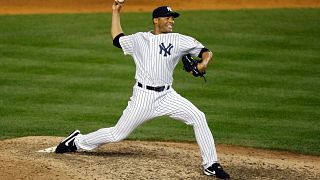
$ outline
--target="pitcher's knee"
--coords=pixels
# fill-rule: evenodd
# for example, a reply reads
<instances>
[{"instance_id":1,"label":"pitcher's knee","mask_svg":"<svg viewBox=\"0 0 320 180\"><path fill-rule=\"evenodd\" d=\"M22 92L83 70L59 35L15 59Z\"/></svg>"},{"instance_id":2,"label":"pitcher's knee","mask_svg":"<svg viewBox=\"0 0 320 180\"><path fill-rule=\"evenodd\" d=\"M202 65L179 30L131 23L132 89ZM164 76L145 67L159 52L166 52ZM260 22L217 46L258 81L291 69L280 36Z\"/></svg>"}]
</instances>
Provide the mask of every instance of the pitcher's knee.
<instances>
[{"instance_id":1,"label":"pitcher's knee","mask_svg":"<svg viewBox=\"0 0 320 180\"><path fill-rule=\"evenodd\" d=\"M199 121L200 120L205 120L206 119L205 115L202 111L198 110L200 111L197 111L193 113L193 117L194 119Z\"/></svg>"},{"instance_id":2,"label":"pitcher's knee","mask_svg":"<svg viewBox=\"0 0 320 180\"><path fill-rule=\"evenodd\" d=\"M119 129L114 129L112 133L112 142L118 142L124 140L129 134L124 131L118 130Z\"/></svg>"},{"instance_id":3,"label":"pitcher's knee","mask_svg":"<svg viewBox=\"0 0 320 180\"><path fill-rule=\"evenodd\" d=\"M191 117L193 120L192 119L193 123L191 124L197 124L206 123L206 117L205 115L202 111L198 110L200 111L193 112Z\"/></svg>"},{"instance_id":4,"label":"pitcher's knee","mask_svg":"<svg viewBox=\"0 0 320 180\"><path fill-rule=\"evenodd\" d=\"M119 142L125 139L127 137L121 136L113 136L113 142Z\"/></svg>"},{"instance_id":5,"label":"pitcher's knee","mask_svg":"<svg viewBox=\"0 0 320 180\"><path fill-rule=\"evenodd\" d=\"M199 119L206 120L206 118L205 114L201 111L199 113Z\"/></svg>"}]
</instances>

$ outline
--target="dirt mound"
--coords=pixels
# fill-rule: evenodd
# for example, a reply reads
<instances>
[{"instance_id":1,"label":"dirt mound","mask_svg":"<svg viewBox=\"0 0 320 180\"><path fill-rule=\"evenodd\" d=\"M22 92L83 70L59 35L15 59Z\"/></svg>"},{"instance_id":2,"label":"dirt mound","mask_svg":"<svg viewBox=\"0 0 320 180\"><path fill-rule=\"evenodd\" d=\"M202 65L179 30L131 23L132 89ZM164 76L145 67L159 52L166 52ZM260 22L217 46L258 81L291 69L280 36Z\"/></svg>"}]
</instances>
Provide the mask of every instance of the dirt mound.
<instances>
[{"instance_id":1,"label":"dirt mound","mask_svg":"<svg viewBox=\"0 0 320 180\"><path fill-rule=\"evenodd\" d=\"M80 152L68 154L42 153L36 151L54 146L64 138L56 137L23 137L23 138L4 140L0 142L0 148L1 152L0 157L0 179L109 179L212 179L202 174L200 153L197 144L191 143L154 142L132 141L126 141L102 146L94 151L88 152ZM320 175L320 157L300 155L283 152L279 152L227 146L218 144L217 149L220 160L225 168L232 175L232 179L317 179Z\"/></svg>"}]
</instances>

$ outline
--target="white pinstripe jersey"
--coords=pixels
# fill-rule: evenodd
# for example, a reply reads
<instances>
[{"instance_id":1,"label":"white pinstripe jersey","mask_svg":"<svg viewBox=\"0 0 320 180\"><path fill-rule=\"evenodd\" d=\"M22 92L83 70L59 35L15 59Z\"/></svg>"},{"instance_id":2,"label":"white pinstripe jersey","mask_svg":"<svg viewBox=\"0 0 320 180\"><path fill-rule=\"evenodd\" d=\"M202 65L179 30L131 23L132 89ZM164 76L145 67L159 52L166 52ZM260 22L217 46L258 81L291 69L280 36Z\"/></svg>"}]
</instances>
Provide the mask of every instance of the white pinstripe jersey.
<instances>
[{"instance_id":1,"label":"white pinstripe jersey","mask_svg":"<svg viewBox=\"0 0 320 180\"><path fill-rule=\"evenodd\" d=\"M175 67L178 63L181 56L189 53L193 56L198 56L204 46L200 42L193 38L189 36L184 35L177 33L171 33L155 35L150 32L139 32L134 34L120 37L119 41L125 55L129 54L132 56L136 65L136 71L135 78L137 81L147 85L156 86L171 85L173 81L173 72Z\"/></svg>"}]
</instances>

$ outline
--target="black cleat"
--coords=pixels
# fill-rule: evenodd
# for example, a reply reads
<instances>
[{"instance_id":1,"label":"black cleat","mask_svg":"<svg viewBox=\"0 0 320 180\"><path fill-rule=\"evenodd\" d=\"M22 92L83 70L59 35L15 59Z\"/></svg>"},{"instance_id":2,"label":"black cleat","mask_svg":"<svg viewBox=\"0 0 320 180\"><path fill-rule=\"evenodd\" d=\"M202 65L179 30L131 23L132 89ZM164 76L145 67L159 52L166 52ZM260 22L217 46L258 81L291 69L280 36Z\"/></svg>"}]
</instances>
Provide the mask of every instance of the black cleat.
<instances>
[{"instance_id":1,"label":"black cleat","mask_svg":"<svg viewBox=\"0 0 320 180\"><path fill-rule=\"evenodd\" d=\"M74 144L74 140L76 136L80 134L80 132L81 131L77 130L73 132L58 145L55 151L57 153L58 153L75 152L77 149L76 145Z\"/></svg>"},{"instance_id":2,"label":"black cleat","mask_svg":"<svg viewBox=\"0 0 320 180\"><path fill-rule=\"evenodd\" d=\"M222 167L219 163L215 163L213 164L209 167L205 169L204 170L204 174L210 176L214 176L220 179L228 180L230 179L230 175L226 172L225 172Z\"/></svg>"}]
</instances>

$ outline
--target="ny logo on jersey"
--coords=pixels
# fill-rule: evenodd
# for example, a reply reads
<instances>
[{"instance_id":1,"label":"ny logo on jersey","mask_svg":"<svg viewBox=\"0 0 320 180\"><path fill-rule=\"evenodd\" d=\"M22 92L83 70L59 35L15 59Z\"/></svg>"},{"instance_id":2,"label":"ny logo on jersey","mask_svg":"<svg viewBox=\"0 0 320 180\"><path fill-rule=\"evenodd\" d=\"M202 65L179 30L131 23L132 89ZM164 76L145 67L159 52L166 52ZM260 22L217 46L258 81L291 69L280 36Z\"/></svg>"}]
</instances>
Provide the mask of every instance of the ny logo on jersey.
<instances>
[{"instance_id":1,"label":"ny logo on jersey","mask_svg":"<svg viewBox=\"0 0 320 180\"><path fill-rule=\"evenodd\" d=\"M167 57L167 55L171 55L171 51L173 47L173 46L170 42L169 44L166 48L164 44L165 43L161 43L159 46L160 48L160 52L161 56L163 51L164 52L164 56Z\"/></svg>"}]
</instances>

